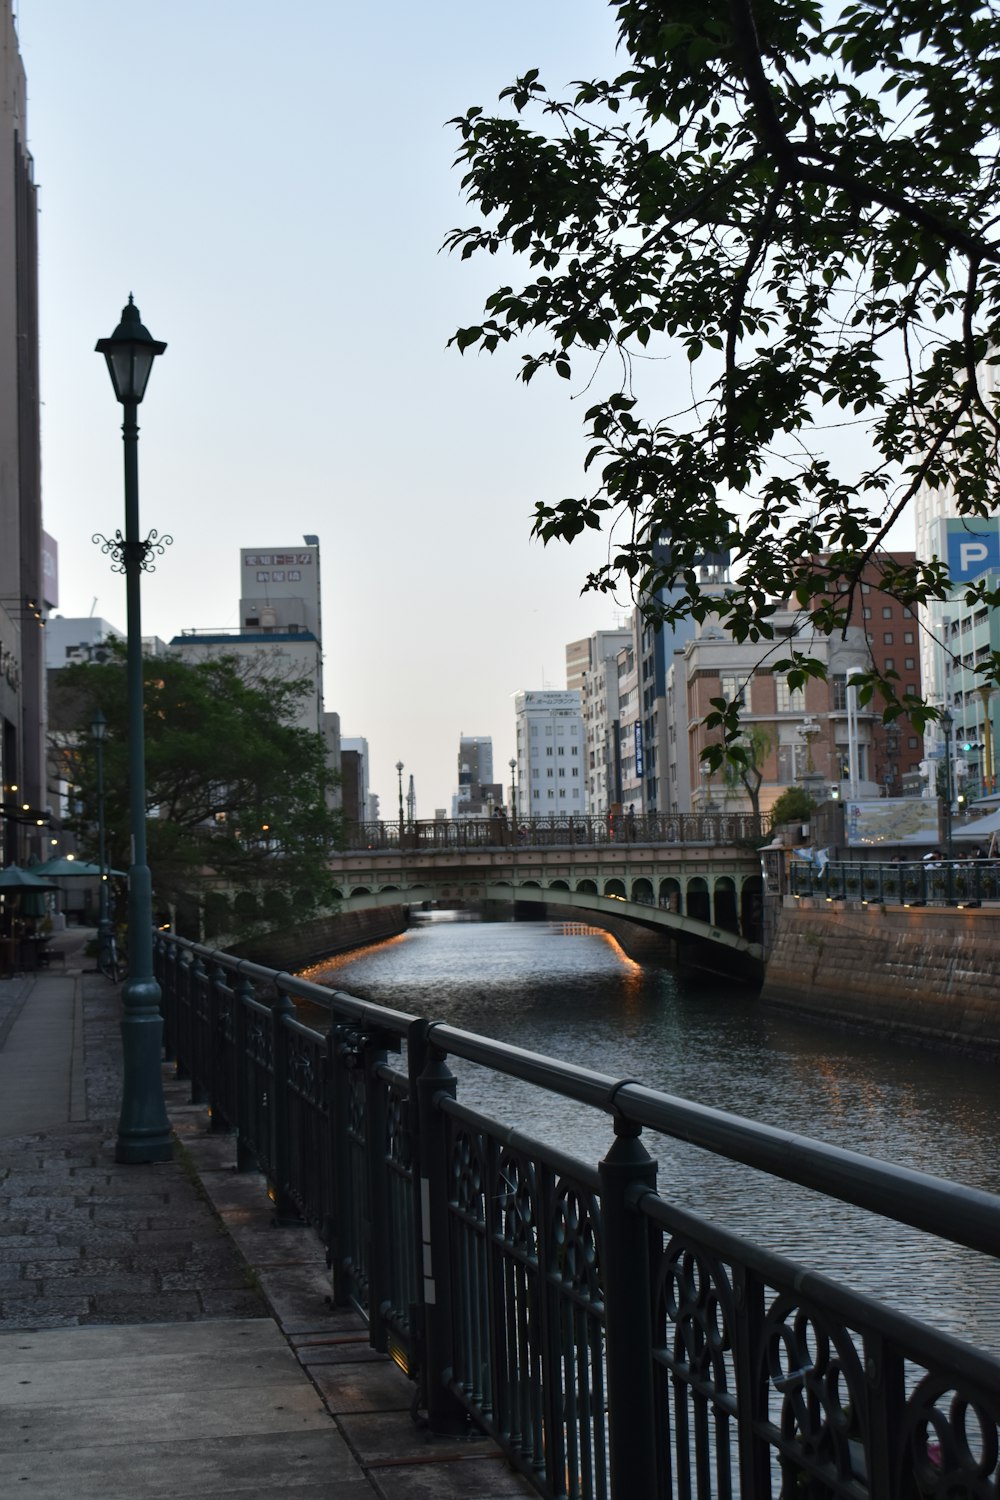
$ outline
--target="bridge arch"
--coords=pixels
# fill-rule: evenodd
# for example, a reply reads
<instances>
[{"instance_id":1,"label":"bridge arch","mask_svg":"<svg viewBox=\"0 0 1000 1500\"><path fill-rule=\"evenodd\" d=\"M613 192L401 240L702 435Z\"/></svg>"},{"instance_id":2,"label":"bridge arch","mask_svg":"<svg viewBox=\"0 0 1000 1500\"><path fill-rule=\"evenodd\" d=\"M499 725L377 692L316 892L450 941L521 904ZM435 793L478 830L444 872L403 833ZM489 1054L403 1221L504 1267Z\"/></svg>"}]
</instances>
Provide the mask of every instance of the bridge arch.
<instances>
[{"instance_id":1,"label":"bridge arch","mask_svg":"<svg viewBox=\"0 0 1000 1500\"><path fill-rule=\"evenodd\" d=\"M351 897L366 896L371 894L370 888L366 886L358 886L352 888L350 893Z\"/></svg>"},{"instance_id":2,"label":"bridge arch","mask_svg":"<svg viewBox=\"0 0 1000 1500\"><path fill-rule=\"evenodd\" d=\"M597 882L589 878L585 878L578 881L576 885L576 890L581 893L596 895L598 894Z\"/></svg>"},{"instance_id":3,"label":"bridge arch","mask_svg":"<svg viewBox=\"0 0 1000 1500\"><path fill-rule=\"evenodd\" d=\"M569 891L570 887L567 881L560 879L554 879L549 883L549 888L555 890L560 890Z\"/></svg>"},{"instance_id":4,"label":"bridge arch","mask_svg":"<svg viewBox=\"0 0 1000 1500\"><path fill-rule=\"evenodd\" d=\"M715 879L713 891L713 911L711 920L717 925L729 931L736 932L740 931L736 884L733 878L726 874Z\"/></svg>"},{"instance_id":5,"label":"bridge arch","mask_svg":"<svg viewBox=\"0 0 1000 1500\"><path fill-rule=\"evenodd\" d=\"M710 892L705 878L701 876L694 876L689 878L685 895L686 914L698 920L710 923L712 921Z\"/></svg>"},{"instance_id":6,"label":"bridge arch","mask_svg":"<svg viewBox=\"0 0 1000 1500\"><path fill-rule=\"evenodd\" d=\"M661 878L659 885L659 904L666 909L682 914L684 910L683 894L680 881L674 877Z\"/></svg>"},{"instance_id":7,"label":"bridge arch","mask_svg":"<svg viewBox=\"0 0 1000 1500\"><path fill-rule=\"evenodd\" d=\"M654 904L654 892L652 882L646 877L639 877L633 880L631 898L635 902L646 904Z\"/></svg>"},{"instance_id":8,"label":"bridge arch","mask_svg":"<svg viewBox=\"0 0 1000 1500\"><path fill-rule=\"evenodd\" d=\"M624 899L626 896L626 891L624 883L621 879L615 878L605 879L603 895L608 896L616 896Z\"/></svg>"}]
</instances>

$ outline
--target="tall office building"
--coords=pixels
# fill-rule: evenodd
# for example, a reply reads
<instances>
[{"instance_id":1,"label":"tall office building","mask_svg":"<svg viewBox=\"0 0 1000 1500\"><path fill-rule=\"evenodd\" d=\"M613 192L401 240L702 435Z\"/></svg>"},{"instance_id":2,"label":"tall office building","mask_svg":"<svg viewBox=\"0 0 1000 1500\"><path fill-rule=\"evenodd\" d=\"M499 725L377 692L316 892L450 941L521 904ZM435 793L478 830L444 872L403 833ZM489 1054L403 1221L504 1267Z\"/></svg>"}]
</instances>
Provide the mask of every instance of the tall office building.
<instances>
[{"instance_id":1,"label":"tall office building","mask_svg":"<svg viewBox=\"0 0 1000 1500\"><path fill-rule=\"evenodd\" d=\"M27 801L33 809L46 807L43 619L45 599L41 513L37 291L37 203L32 160L26 145L26 79L18 47L11 0L0 0L0 31L2 38L0 113L0 776L6 801ZM1 819L4 863L29 852L28 838L11 819Z\"/></svg>"},{"instance_id":2,"label":"tall office building","mask_svg":"<svg viewBox=\"0 0 1000 1500\"><path fill-rule=\"evenodd\" d=\"M502 788L494 782L492 740L490 736L469 736L462 734L460 740L457 762L457 790L452 799L452 818L477 818L490 815L494 807L501 805L503 798Z\"/></svg>"},{"instance_id":3,"label":"tall office building","mask_svg":"<svg viewBox=\"0 0 1000 1500\"><path fill-rule=\"evenodd\" d=\"M263 680L304 681L308 687L300 701L296 724L324 735L324 713L322 675L322 632L319 542L312 535L300 545L277 548L243 548L240 553L240 626L236 629L187 629L169 643L172 651L193 661L229 655L247 663Z\"/></svg>"},{"instance_id":4,"label":"tall office building","mask_svg":"<svg viewBox=\"0 0 1000 1500\"><path fill-rule=\"evenodd\" d=\"M580 693L576 691L539 690L518 692L515 696L517 755L518 817L579 816L585 813L585 738Z\"/></svg>"}]
</instances>

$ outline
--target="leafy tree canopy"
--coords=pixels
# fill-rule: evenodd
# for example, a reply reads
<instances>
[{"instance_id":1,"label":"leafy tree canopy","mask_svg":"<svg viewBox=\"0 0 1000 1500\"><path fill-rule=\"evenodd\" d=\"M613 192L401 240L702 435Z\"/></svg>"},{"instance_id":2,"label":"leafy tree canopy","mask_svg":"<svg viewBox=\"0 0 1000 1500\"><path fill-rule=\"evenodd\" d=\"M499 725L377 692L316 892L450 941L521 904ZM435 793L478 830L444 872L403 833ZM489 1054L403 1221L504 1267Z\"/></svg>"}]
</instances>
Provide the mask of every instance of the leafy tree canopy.
<instances>
[{"instance_id":1,"label":"leafy tree canopy","mask_svg":"<svg viewBox=\"0 0 1000 1500\"><path fill-rule=\"evenodd\" d=\"M502 115L473 108L457 120L464 191L481 220L447 237L462 257L504 251L527 259L532 279L489 296L481 323L457 331L453 343L490 352L524 335L523 380L549 368L587 394L589 492L537 503L533 532L542 539L571 541L587 527L609 531L608 561L585 580L588 588L610 592L626 581L646 613L666 622L717 614L738 640L770 639L776 600L791 599L823 634L860 622L860 573L869 559L880 563L884 589L909 605L947 596L950 581L936 558L901 567L883 556L891 530L923 485L952 487L961 513L980 517L1000 507L997 404L987 377L1000 357L999 159L1000 12L987 0L615 0L623 71L551 94L533 69L502 92ZM699 580L698 560L728 551L735 583L718 599ZM927 716L871 674L862 701L878 686L887 716ZM784 647L778 666L794 686L821 667ZM965 588L967 596L998 602L981 582ZM724 728L735 739L738 705L731 705ZM680 587L682 598L656 601L657 592Z\"/></svg>"},{"instance_id":2,"label":"leafy tree canopy","mask_svg":"<svg viewBox=\"0 0 1000 1500\"><path fill-rule=\"evenodd\" d=\"M157 899L168 902L215 888L244 893L242 910L255 911L261 899L303 915L330 902L330 878L324 860L339 834L339 815L328 809L326 795L330 780L320 736L289 724L305 686L299 682L255 679L235 658L192 663L158 656L144 661L148 857ZM55 675L49 698L52 756L74 789L77 812L72 821L87 853L97 857L97 757L89 727L99 707L109 721L103 756L108 863L128 867L130 835L126 674L123 647L107 665L70 665Z\"/></svg>"}]
</instances>

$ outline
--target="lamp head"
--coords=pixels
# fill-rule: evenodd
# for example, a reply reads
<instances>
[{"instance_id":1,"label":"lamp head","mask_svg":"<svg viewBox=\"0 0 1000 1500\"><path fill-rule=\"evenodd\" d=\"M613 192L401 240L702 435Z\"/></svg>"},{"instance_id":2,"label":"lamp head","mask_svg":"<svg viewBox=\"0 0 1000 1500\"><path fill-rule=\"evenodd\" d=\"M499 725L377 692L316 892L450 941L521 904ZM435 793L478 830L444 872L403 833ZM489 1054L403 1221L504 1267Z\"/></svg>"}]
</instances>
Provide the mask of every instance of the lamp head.
<instances>
[{"instance_id":1,"label":"lamp head","mask_svg":"<svg viewBox=\"0 0 1000 1500\"><path fill-rule=\"evenodd\" d=\"M104 354L117 400L124 404L139 404L143 398L154 358L164 352L167 345L154 339L142 323L131 294L128 303L122 312L121 320L111 337L97 341L96 351Z\"/></svg>"},{"instance_id":2,"label":"lamp head","mask_svg":"<svg viewBox=\"0 0 1000 1500\"><path fill-rule=\"evenodd\" d=\"M94 741L99 743L106 740L108 727L108 721L102 710L99 707L95 712L90 725L91 734Z\"/></svg>"}]
</instances>

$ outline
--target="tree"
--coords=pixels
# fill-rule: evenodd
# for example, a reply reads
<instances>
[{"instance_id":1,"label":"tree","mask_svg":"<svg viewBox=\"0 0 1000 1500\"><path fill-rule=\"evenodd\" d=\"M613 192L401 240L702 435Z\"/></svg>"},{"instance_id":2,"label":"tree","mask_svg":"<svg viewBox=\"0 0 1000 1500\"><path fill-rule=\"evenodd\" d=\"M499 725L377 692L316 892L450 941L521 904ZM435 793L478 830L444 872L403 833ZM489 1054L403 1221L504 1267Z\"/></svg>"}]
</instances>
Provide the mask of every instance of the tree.
<instances>
[{"instance_id":1,"label":"tree","mask_svg":"<svg viewBox=\"0 0 1000 1500\"><path fill-rule=\"evenodd\" d=\"M587 588L610 592L626 581L648 616L667 622L718 615L739 640L774 639L770 620L779 600L793 599L820 633L839 631L858 620L861 570L874 559L885 590L910 606L948 595L950 582L937 558L902 567L884 555L891 530L922 486L952 486L961 514L980 517L1000 507L997 400L982 377L1000 361L999 12L985 0L612 0L627 66L614 77L573 84L564 99L548 94L534 69L503 91L504 115L472 108L457 120L464 191L482 218L445 241L465 258L481 251L527 257L533 279L520 289L506 284L488 298L481 323L458 330L452 342L491 353L519 336L539 336L522 360L524 381L547 369L589 391L587 468L598 476L589 493L537 504L533 532L544 541L571 541L587 528L609 528L608 560L585 580ZM862 702L878 687L887 720L907 711L919 728L927 711L872 670L861 687ZM730 552L735 583L719 598L698 583L699 558ZM798 685L820 665L777 642L772 666ZM681 364L672 407L662 414L665 377ZM965 597L998 603L984 582L973 582ZM725 739L739 736L736 703L725 713ZM682 598L656 605L656 592L677 587ZM1000 655L979 670L1000 681ZM528 128L541 115L547 134Z\"/></svg>"},{"instance_id":2,"label":"tree","mask_svg":"<svg viewBox=\"0 0 1000 1500\"><path fill-rule=\"evenodd\" d=\"M292 681L255 680L234 657L193 663L158 656L144 661L148 856L157 900L163 904L205 899L209 892L241 893L236 914L243 926L287 905L299 916L331 903L331 885L325 858L338 837L340 819L326 804L331 779L320 736L290 724L305 685ZM73 665L59 671L50 694L52 753L73 788L77 811L70 821L88 854L97 853L97 798L96 757L88 726L99 707L109 722L103 753L108 862L124 869L129 861L127 689L121 649L107 665Z\"/></svg>"},{"instance_id":3,"label":"tree","mask_svg":"<svg viewBox=\"0 0 1000 1500\"><path fill-rule=\"evenodd\" d=\"M727 787L734 790L737 785L743 786L750 801L753 834L758 837L761 832L760 791L767 759L773 748L773 739L763 727L756 725L744 730L739 740L731 747L732 753L724 768L724 776ZM725 700L714 700L715 708L721 715L725 708Z\"/></svg>"},{"instance_id":4,"label":"tree","mask_svg":"<svg viewBox=\"0 0 1000 1500\"><path fill-rule=\"evenodd\" d=\"M817 805L814 799L801 787L790 786L777 798L771 809L772 827L787 823L804 823L809 821Z\"/></svg>"}]
</instances>

